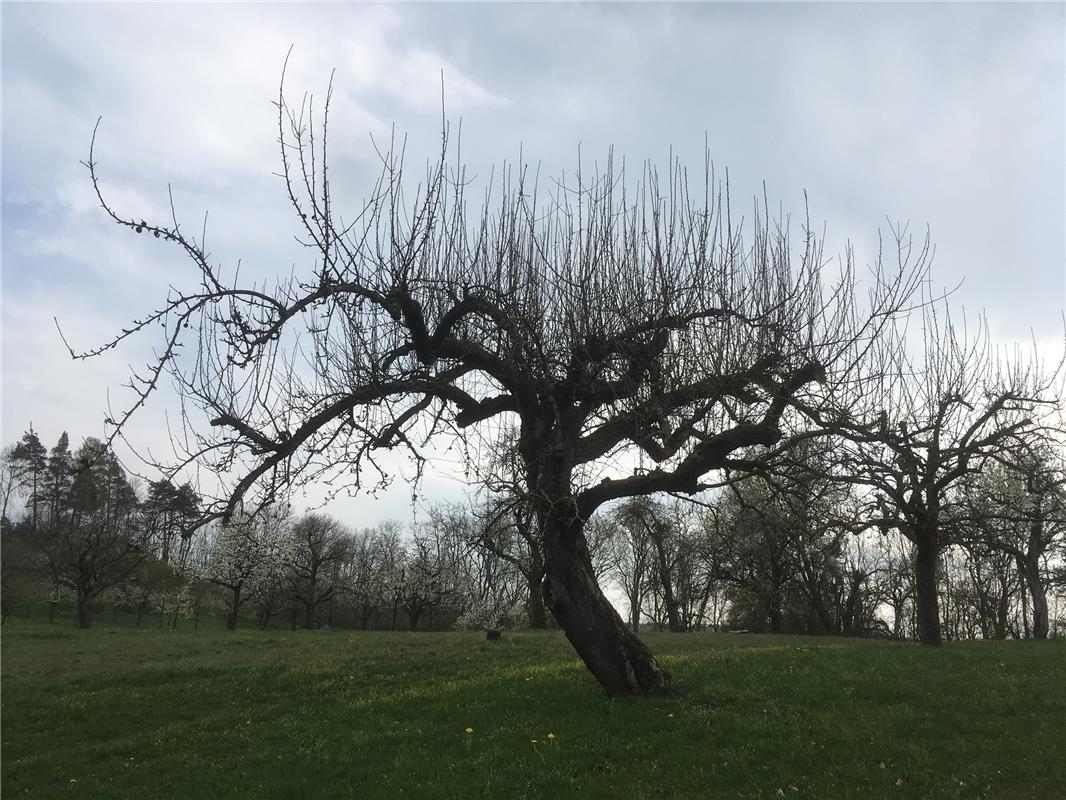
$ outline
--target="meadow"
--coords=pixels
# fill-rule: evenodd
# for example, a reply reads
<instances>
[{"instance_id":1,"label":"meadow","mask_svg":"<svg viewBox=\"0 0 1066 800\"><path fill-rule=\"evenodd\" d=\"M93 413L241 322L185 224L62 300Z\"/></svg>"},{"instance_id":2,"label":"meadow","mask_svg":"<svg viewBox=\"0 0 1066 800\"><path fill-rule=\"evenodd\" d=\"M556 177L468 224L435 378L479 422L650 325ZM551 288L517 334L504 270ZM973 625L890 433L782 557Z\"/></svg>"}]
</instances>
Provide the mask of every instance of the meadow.
<instances>
[{"instance_id":1,"label":"meadow","mask_svg":"<svg viewBox=\"0 0 1066 800\"><path fill-rule=\"evenodd\" d=\"M204 622L198 630L137 629L101 620L88 632L42 621L11 618L2 627L2 796L18 798L460 798L1064 798L1066 790L1066 642L965 642L930 650L909 643L778 636L648 633L646 639L687 693L677 700L606 699L558 632L515 632L494 643L475 633L370 633L339 631L228 631Z\"/></svg>"}]
</instances>

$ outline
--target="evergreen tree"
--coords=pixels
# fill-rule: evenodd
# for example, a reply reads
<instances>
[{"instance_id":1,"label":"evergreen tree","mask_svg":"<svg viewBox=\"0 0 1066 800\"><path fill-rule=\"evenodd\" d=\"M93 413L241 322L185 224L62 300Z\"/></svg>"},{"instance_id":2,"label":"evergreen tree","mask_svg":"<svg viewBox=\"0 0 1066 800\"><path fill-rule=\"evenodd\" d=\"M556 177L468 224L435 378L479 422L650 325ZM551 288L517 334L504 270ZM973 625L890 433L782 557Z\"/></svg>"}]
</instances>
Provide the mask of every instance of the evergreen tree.
<instances>
[{"instance_id":1,"label":"evergreen tree","mask_svg":"<svg viewBox=\"0 0 1066 800\"><path fill-rule=\"evenodd\" d=\"M138 507L137 496L117 458L99 439L88 438L73 456L74 467L70 495L70 514L50 527L42 550L54 584L71 589L76 596L77 627L88 628L91 624L91 603L100 593L124 582L145 558L144 542L135 514Z\"/></svg>"},{"instance_id":2,"label":"evergreen tree","mask_svg":"<svg viewBox=\"0 0 1066 800\"><path fill-rule=\"evenodd\" d=\"M160 558L164 563L170 560L172 541L176 535L187 541L189 531L200 510L200 500L194 488L188 482L177 488L170 480L162 479L149 484L148 497L143 507L145 525L149 536L158 541L160 550Z\"/></svg>"},{"instance_id":3,"label":"evergreen tree","mask_svg":"<svg viewBox=\"0 0 1066 800\"><path fill-rule=\"evenodd\" d=\"M47 451L31 425L11 451L10 462L21 492L27 497L27 506L30 511L31 524L34 531L38 529L39 517L39 508L41 504L43 483L47 465Z\"/></svg>"},{"instance_id":4,"label":"evergreen tree","mask_svg":"<svg viewBox=\"0 0 1066 800\"><path fill-rule=\"evenodd\" d=\"M70 450L68 433L64 431L49 454L44 479L43 493L50 524L58 524L64 511L69 508L71 488L73 480L73 457Z\"/></svg>"}]
</instances>

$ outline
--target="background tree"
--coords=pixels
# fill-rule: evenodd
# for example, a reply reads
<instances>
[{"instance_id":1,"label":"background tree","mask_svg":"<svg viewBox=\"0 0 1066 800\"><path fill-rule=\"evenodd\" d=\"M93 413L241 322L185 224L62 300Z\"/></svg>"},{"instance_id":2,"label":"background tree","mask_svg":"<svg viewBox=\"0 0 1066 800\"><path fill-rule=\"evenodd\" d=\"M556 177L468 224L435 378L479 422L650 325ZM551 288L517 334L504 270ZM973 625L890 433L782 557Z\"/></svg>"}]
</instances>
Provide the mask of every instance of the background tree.
<instances>
[{"instance_id":1,"label":"background tree","mask_svg":"<svg viewBox=\"0 0 1066 800\"><path fill-rule=\"evenodd\" d=\"M228 591L229 597L226 625L229 630L236 630L241 608L253 597L259 583L277 581L289 536L287 517L277 512L272 514L263 513L255 517L235 517L218 529L211 548L205 577L211 582Z\"/></svg>"},{"instance_id":2,"label":"background tree","mask_svg":"<svg viewBox=\"0 0 1066 800\"><path fill-rule=\"evenodd\" d=\"M26 499L26 503L30 513L30 523L34 533L38 530L40 512L44 503L43 497L48 463L48 452L31 425L19 441L12 448L8 457L8 463L14 477L15 484Z\"/></svg>"},{"instance_id":3,"label":"background tree","mask_svg":"<svg viewBox=\"0 0 1066 800\"><path fill-rule=\"evenodd\" d=\"M982 473L971 475L960 487L960 501L956 516L957 538L965 543L978 569L981 562L998 561L993 579L996 583L997 637L1005 634L1006 614L1005 607L1009 600L1007 568L1015 565L1029 595L1032 612L1032 635L1040 640L1048 637L1049 613L1047 594L1048 575L1045 563L1056 542L1066 537L1066 475L1061 458L1043 441L1036 446L1019 449L1005 461L992 464ZM987 584L975 573L975 580L983 589ZM981 600L988 602L993 599L987 594L982 594ZM996 559L995 554L1005 556L1010 560Z\"/></svg>"},{"instance_id":4,"label":"background tree","mask_svg":"<svg viewBox=\"0 0 1066 800\"><path fill-rule=\"evenodd\" d=\"M995 352L983 319L972 334L954 324L946 304L930 299L921 308L921 336L915 345L902 325L873 344L862 375L851 387L860 397L851 399L846 410L838 411L838 420L848 446L841 449L841 478L871 488L870 525L896 527L914 546L914 594L919 640L932 646L942 641L938 588L938 566L943 549L952 542L950 521L954 490L967 476L1024 449L1027 438L1043 436L1053 423L1053 407L1061 401L1060 368L1045 373L1037 356L1006 359Z\"/></svg>"},{"instance_id":5,"label":"background tree","mask_svg":"<svg viewBox=\"0 0 1066 800\"><path fill-rule=\"evenodd\" d=\"M629 609L629 624L634 632L639 631L645 599L651 588L653 580L654 556L652 545L646 525L636 524L630 515L623 514L611 528L610 573L624 593Z\"/></svg>"},{"instance_id":6,"label":"background tree","mask_svg":"<svg viewBox=\"0 0 1066 800\"><path fill-rule=\"evenodd\" d=\"M69 589L75 594L77 626L87 629L91 624L91 602L102 592L120 584L137 568L146 555L145 541L136 524L138 505L137 497L116 457L99 439L87 438L75 454L70 507L57 519L53 520L41 545L42 556L54 583Z\"/></svg>"},{"instance_id":7,"label":"background tree","mask_svg":"<svg viewBox=\"0 0 1066 800\"><path fill-rule=\"evenodd\" d=\"M59 520L63 510L69 506L71 490L74 476L73 467L73 457L70 450L68 433L64 431L54 447L50 450L44 479L44 492L50 523Z\"/></svg>"},{"instance_id":8,"label":"background tree","mask_svg":"<svg viewBox=\"0 0 1066 800\"><path fill-rule=\"evenodd\" d=\"M627 538L634 543L641 541L650 543L654 566L652 570L654 585L661 595L669 631L682 632L685 628L674 588L674 576L681 554L679 544L680 532L668 517L665 509L649 497L633 497L615 511L616 518L623 527L640 529L640 533L633 532Z\"/></svg>"},{"instance_id":9,"label":"background tree","mask_svg":"<svg viewBox=\"0 0 1066 800\"><path fill-rule=\"evenodd\" d=\"M310 628L317 627L319 609L324 603L328 603L338 589L333 568L346 558L348 550L347 530L336 519L320 513L308 513L293 524L291 531L292 542L287 551L288 560L286 573L289 579L291 595L302 612L304 626Z\"/></svg>"},{"instance_id":10,"label":"background tree","mask_svg":"<svg viewBox=\"0 0 1066 800\"><path fill-rule=\"evenodd\" d=\"M143 505L143 512L150 535L158 541L161 561L166 562L170 560L171 544L176 536L187 541L192 531L193 523L199 518L199 497L191 484L185 483L176 487L170 480L162 479L150 483L147 497Z\"/></svg>"}]
</instances>

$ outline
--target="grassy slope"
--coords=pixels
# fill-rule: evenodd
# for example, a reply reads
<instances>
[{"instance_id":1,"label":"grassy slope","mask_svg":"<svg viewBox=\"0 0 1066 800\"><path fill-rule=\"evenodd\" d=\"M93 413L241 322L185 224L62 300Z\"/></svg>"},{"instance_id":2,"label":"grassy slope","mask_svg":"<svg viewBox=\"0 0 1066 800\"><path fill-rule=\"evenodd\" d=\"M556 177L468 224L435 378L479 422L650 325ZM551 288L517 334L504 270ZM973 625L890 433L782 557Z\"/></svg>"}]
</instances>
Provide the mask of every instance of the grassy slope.
<instances>
[{"instance_id":1,"label":"grassy slope","mask_svg":"<svg viewBox=\"0 0 1066 800\"><path fill-rule=\"evenodd\" d=\"M680 701L606 700L557 633L517 633L493 644L474 634L369 634L342 632L164 631L101 626L88 632L11 619L2 632L2 797L187 798L498 797L561 798L778 797L815 798L1066 798L1066 642L953 644L935 651L905 644L784 637L649 634L646 638L690 694Z\"/></svg>"}]
</instances>

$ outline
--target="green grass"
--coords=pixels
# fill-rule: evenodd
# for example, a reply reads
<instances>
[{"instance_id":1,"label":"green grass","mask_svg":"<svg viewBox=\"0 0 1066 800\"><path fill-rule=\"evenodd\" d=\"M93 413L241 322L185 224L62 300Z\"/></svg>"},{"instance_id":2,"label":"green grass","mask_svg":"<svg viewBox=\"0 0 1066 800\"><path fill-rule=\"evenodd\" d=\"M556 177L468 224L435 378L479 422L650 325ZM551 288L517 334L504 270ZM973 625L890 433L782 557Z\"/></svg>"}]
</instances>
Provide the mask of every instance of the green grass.
<instances>
[{"instance_id":1,"label":"green grass","mask_svg":"<svg viewBox=\"0 0 1066 800\"><path fill-rule=\"evenodd\" d=\"M598 798L1066 798L1066 642L973 642L929 650L908 644L785 637L650 634L645 637L689 694L680 700L606 700L558 633L515 633L494 644L475 634L307 632L130 629L106 624L85 632L13 618L2 628L2 794L5 800L22 797L163 798Z\"/></svg>"}]
</instances>

